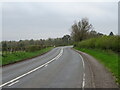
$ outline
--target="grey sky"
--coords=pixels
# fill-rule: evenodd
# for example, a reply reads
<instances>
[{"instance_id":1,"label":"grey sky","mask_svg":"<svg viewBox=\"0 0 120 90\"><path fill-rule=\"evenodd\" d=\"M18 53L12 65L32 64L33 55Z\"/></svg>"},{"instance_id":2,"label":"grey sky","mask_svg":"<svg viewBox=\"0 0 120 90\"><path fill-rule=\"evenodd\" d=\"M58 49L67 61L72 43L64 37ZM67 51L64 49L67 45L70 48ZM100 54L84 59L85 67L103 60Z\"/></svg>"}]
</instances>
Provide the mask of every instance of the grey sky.
<instances>
[{"instance_id":1,"label":"grey sky","mask_svg":"<svg viewBox=\"0 0 120 90\"><path fill-rule=\"evenodd\" d=\"M100 33L109 34L111 30L112 31L116 34L118 33L118 6L117 2L90 2L92 3L84 2L86 3L78 2L54 2L41 2L37 3L29 2L14 2L10 3L3 3L2 6L2 24L3 36L3 40L11 40L30 39L45 39L50 37L52 38L61 37L66 34L70 34L70 29L72 24L76 21L80 20L85 17L89 18L90 23L93 24L94 27L97 32L102 32Z\"/></svg>"}]
</instances>

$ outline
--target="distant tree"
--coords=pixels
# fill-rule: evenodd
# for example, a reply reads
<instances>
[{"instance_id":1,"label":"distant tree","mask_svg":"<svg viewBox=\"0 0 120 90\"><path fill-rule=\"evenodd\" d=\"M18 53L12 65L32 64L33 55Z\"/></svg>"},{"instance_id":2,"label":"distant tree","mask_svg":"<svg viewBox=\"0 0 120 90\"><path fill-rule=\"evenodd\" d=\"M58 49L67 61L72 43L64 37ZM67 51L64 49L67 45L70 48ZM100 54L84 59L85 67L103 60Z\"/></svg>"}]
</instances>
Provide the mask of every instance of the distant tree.
<instances>
[{"instance_id":1,"label":"distant tree","mask_svg":"<svg viewBox=\"0 0 120 90\"><path fill-rule=\"evenodd\" d=\"M34 45L34 40L32 39L28 42L32 45Z\"/></svg>"},{"instance_id":2,"label":"distant tree","mask_svg":"<svg viewBox=\"0 0 120 90\"><path fill-rule=\"evenodd\" d=\"M2 43L2 51L7 51L7 43L8 42L4 41Z\"/></svg>"},{"instance_id":3,"label":"distant tree","mask_svg":"<svg viewBox=\"0 0 120 90\"><path fill-rule=\"evenodd\" d=\"M97 37L97 32L94 30L90 30L92 31L88 32L88 35L85 37L89 38L92 38Z\"/></svg>"},{"instance_id":4,"label":"distant tree","mask_svg":"<svg viewBox=\"0 0 120 90\"><path fill-rule=\"evenodd\" d=\"M101 36L105 34L99 33L96 34L99 36Z\"/></svg>"},{"instance_id":5,"label":"distant tree","mask_svg":"<svg viewBox=\"0 0 120 90\"><path fill-rule=\"evenodd\" d=\"M81 41L87 38L87 32L93 29L92 24L89 24L89 20L87 18L83 18L82 20L77 23L77 22L72 25L72 30L71 35L74 41Z\"/></svg>"},{"instance_id":6,"label":"distant tree","mask_svg":"<svg viewBox=\"0 0 120 90\"><path fill-rule=\"evenodd\" d=\"M70 35L65 35L61 38L64 40L66 40L70 39Z\"/></svg>"},{"instance_id":7,"label":"distant tree","mask_svg":"<svg viewBox=\"0 0 120 90\"><path fill-rule=\"evenodd\" d=\"M19 40L18 45L20 51L26 50L25 49L25 45L23 41L21 40Z\"/></svg>"},{"instance_id":8,"label":"distant tree","mask_svg":"<svg viewBox=\"0 0 120 90\"><path fill-rule=\"evenodd\" d=\"M4 54L8 54L7 53L8 48L7 41L2 41L2 56L4 56Z\"/></svg>"},{"instance_id":9,"label":"distant tree","mask_svg":"<svg viewBox=\"0 0 120 90\"><path fill-rule=\"evenodd\" d=\"M113 36L114 35L113 32L110 32L109 36Z\"/></svg>"},{"instance_id":10,"label":"distant tree","mask_svg":"<svg viewBox=\"0 0 120 90\"><path fill-rule=\"evenodd\" d=\"M64 44L66 45L67 44L68 46L70 39L71 41L71 39L70 35L64 35L62 38Z\"/></svg>"}]
</instances>

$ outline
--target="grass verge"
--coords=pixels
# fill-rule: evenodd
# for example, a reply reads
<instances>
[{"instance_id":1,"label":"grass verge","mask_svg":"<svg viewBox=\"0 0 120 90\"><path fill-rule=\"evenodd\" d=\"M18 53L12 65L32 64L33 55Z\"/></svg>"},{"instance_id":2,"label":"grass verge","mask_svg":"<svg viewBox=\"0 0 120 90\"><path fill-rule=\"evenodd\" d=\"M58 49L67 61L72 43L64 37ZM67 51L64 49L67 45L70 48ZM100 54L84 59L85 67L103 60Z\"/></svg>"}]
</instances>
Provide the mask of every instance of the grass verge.
<instances>
[{"instance_id":1,"label":"grass verge","mask_svg":"<svg viewBox=\"0 0 120 90\"><path fill-rule=\"evenodd\" d=\"M15 62L21 61L27 59L28 59L42 54L45 53L51 50L53 47L48 47L48 48L45 48L38 51L34 51L34 52L23 52L22 50L21 52L15 52L15 53L8 54L3 57L2 57L2 59L0 59L0 62L2 62L2 65L7 65L7 64L15 63ZM2 60L2 61L1 61Z\"/></svg>"},{"instance_id":2,"label":"grass verge","mask_svg":"<svg viewBox=\"0 0 120 90\"><path fill-rule=\"evenodd\" d=\"M109 50L105 51L105 50L96 49L92 49L82 48L75 47L75 49L76 49L89 54L94 57L101 63L111 72L112 72L113 76L117 77L116 78L116 82L119 83L120 86L120 76L118 72L118 59L119 55L118 54L113 52Z\"/></svg>"}]
</instances>

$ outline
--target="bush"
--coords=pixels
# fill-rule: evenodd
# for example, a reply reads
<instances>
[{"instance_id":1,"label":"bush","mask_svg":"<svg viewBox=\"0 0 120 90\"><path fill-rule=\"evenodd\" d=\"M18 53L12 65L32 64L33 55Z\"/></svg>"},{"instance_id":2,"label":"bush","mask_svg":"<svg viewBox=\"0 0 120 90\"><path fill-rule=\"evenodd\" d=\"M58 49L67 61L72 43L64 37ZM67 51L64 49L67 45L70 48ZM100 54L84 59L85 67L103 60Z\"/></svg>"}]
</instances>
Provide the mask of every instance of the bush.
<instances>
[{"instance_id":1,"label":"bush","mask_svg":"<svg viewBox=\"0 0 120 90\"><path fill-rule=\"evenodd\" d=\"M103 36L101 37L93 38L82 41L77 44L79 45L75 45L81 48L92 48L105 49L109 49L115 51L120 52L120 36Z\"/></svg>"},{"instance_id":2,"label":"bush","mask_svg":"<svg viewBox=\"0 0 120 90\"><path fill-rule=\"evenodd\" d=\"M39 45L31 45L25 48L27 49L24 49L28 52L33 52L41 49L43 48Z\"/></svg>"}]
</instances>

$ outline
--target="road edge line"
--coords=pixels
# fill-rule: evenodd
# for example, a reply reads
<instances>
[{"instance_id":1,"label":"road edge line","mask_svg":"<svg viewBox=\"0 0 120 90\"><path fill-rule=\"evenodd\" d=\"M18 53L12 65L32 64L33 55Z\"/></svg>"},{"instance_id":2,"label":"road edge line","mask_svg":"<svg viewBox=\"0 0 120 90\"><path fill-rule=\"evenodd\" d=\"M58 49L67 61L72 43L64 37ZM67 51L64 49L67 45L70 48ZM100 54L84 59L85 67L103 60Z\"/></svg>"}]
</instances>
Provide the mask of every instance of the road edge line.
<instances>
[{"instance_id":1,"label":"road edge line","mask_svg":"<svg viewBox=\"0 0 120 90\"><path fill-rule=\"evenodd\" d=\"M85 86L85 65L83 57L82 58L81 54L78 53L82 60L84 72L83 71L83 75L82 88L86 87Z\"/></svg>"},{"instance_id":2,"label":"road edge line","mask_svg":"<svg viewBox=\"0 0 120 90\"><path fill-rule=\"evenodd\" d=\"M82 59L83 67L84 71L83 72L83 76L82 85L82 89L84 90L85 86L85 65L84 60L81 54L77 52L80 52L79 51L75 49L72 50L74 50L78 53L81 59Z\"/></svg>"}]
</instances>

